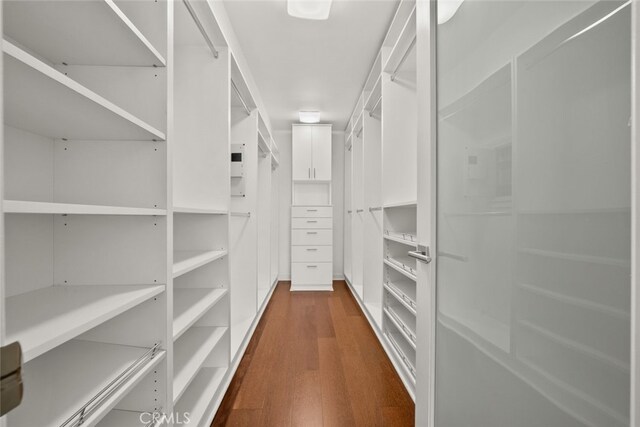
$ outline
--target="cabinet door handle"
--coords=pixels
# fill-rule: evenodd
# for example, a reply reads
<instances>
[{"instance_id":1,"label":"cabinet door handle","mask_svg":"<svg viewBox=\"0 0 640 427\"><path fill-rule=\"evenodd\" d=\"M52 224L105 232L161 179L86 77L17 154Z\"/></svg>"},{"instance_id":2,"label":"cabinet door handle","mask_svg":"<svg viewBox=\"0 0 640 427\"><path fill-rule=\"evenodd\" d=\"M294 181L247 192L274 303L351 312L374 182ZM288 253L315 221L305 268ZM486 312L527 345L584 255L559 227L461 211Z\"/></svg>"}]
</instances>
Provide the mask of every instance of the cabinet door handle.
<instances>
[{"instance_id":1,"label":"cabinet door handle","mask_svg":"<svg viewBox=\"0 0 640 427\"><path fill-rule=\"evenodd\" d=\"M425 263L430 263L432 260L429 254L429 248L428 246L418 245L417 251L409 251L408 254L409 256ZM413 270L412 267L411 270Z\"/></svg>"}]
</instances>

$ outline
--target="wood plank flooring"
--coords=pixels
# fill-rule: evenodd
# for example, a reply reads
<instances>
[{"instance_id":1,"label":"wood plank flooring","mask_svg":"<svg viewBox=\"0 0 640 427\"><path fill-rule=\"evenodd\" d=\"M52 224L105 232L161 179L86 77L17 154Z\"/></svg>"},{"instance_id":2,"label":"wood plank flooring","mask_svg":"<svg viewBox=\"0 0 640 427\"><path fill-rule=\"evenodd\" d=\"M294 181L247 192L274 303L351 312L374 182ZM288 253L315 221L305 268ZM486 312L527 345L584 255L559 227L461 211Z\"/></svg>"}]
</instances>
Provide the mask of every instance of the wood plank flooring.
<instances>
[{"instance_id":1,"label":"wood plank flooring","mask_svg":"<svg viewBox=\"0 0 640 427\"><path fill-rule=\"evenodd\" d=\"M282 427L293 426L312 427L391 426L406 427L414 425L414 405L367 321L344 281L335 281L334 292L290 292L290 282L282 282L278 284L217 413L212 426Z\"/></svg>"}]
</instances>

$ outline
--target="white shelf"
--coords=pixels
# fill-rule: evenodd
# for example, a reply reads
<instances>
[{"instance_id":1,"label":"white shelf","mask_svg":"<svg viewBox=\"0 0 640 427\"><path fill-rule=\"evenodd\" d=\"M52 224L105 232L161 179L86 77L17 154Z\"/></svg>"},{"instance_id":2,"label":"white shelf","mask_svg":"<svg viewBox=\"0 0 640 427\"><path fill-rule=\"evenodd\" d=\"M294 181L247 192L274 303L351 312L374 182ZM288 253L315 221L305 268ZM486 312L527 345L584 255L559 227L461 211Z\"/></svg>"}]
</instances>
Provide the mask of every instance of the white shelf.
<instances>
[{"instance_id":1,"label":"white shelf","mask_svg":"<svg viewBox=\"0 0 640 427\"><path fill-rule=\"evenodd\" d=\"M366 102L365 101L364 109L370 113L372 113L380 107L381 103L378 102L382 95L382 75L380 74L377 79L370 93Z\"/></svg>"},{"instance_id":2,"label":"white shelf","mask_svg":"<svg viewBox=\"0 0 640 427\"><path fill-rule=\"evenodd\" d=\"M5 117L5 124L51 138L82 140L165 140L165 134L29 54L7 40L3 40L5 87L4 93Z\"/></svg>"},{"instance_id":3,"label":"white shelf","mask_svg":"<svg viewBox=\"0 0 640 427\"><path fill-rule=\"evenodd\" d=\"M404 332L408 334L412 341L414 347L415 347L416 335L416 316L413 314L405 310L403 306L396 306L388 305L384 308L389 312L389 315L393 317L403 328Z\"/></svg>"},{"instance_id":4,"label":"white shelf","mask_svg":"<svg viewBox=\"0 0 640 427\"><path fill-rule=\"evenodd\" d=\"M149 350L144 348L78 340L73 340L56 348L45 355L30 362L23 371L26 390L22 404L8 415L7 425L14 427L59 426L107 386ZM93 412L85 418L85 425L94 425L103 417L143 378L164 358L166 352L160 351L139 370L129 378Z\"/></svg>"},{"instance_id":5,"label":"white shelf","mask_svg":"<svg viewBox=\"0 0 640 427\"><path fill-rule=\"evenodd\" d=\"M148 425L141 422L141 415L143 420L149 420L151 417L147 415L143 416L143 412L138 412L134 411L113 409L98 423L96 427L148 427Z\"/></svg>"},{"instance_id":6,"label":"white shelf","mask_svg":"<svg viewBox=\"0 0 640 427\"><path fill-rule=\"evenodd\" d=\"M393 262L390 260L385 258L384 261L385 264L390 267L402 274L406 277L416 282L416 278L415 274L399 265L399 264L403 264L404 265L401 260L394 259Z\"/></svg>"},{"instance_id":7,"label":"white shelf","mask_svg":"<svg viewBox=\"0 0 640 427\"><path fill-rule=\"evenodd\" d=\"M403 58L413 44L416 37L416 8L414 7L406 22L393 47L383 68L385 72L392 73L400 65Z\"/></svg>"},{"instance_id":8,"label":"white shelf","mask_svg":"<svg viewBox=\"0 0 640 427\"><path fill-rule=\"evenodd\" d=\"M399 321L395 318L393 316L389 311L389 310L385 308L384 312L386 316L389 321L398 332L405 342L409 344L414 351L416 348L416 344L411 337L407 331Z\"/></svg>"},{"instance_id":9,"label":"white shelf","mask_svg":"<svg viewBox=\"0 0 640 427\"><path fill-rule=\"evenodd\" d=\"M412 360L405 354L405 350L400 342L395 338L394 334L390 332L386 332L384 335L394 352L396 356L403 364L405 370L408 374L414 385L416 381L416 373L414 364Z\"/></svg>"},{"instance_id":10,"label":"white shelf","mask_svg":"<svg viewBox=\"0 0 640 427\"><path fill-rule=\"evenodd\" d=\"M384 286L394 298L395 298L407 308L413 315L417 315L416 308L416 284L415 282L400 280L393 281L387 281Z\"/></svg>"},{"instance_id":11,"label":"white shelf","mask_svg":"<svg viewBox=\"0 0 640 427\"><path fill-rule=\"evenodd\" d=\"M76 65L99 65L162 66L166 65L166 60L112 0L77 1L13 1L4 3L4 33L21 44L36 52L56 64L66 63Z\"/></svg>"},{"instance_id":12,"label":"white shelf","mask_svg":"<svg viewBox=\"0 0 640 427\"><path fill-rule=\"evenodd\" d=\"M405 233L385 231L383 235L384 239L388 240L407 245L414 248L417 247L417 240L416 233Z\"/></svg>"},{"instance_id":13,"label":"white shelf","mask_svg":"<svg viewBox=\"0 0 640 427\"><path fill-rule=\"evenodd\" d=\"M7 342L21 341L24 361L27 362L63 343L145 301L163 292L165 286L128 286L116 285L112 286L96 285L68 286L54 286L6 298Z\"/></svg>"},{"instance_id":14,"label":"white shelf","mask_svg":"<svg viewBox=\"0 0 640 427\"><path fill-rule=\"evenodd\" d=\"M4 213L54 214L97 215L133 215L166 216L166 210L162 209L156 209L112 206L92 205L61 203L28 201L4 200L3 205Z\"/></svg>"},{"instance_id":15,"label":"white shelf","mask_svg":"<svg viewBox=\"0 0 640 427\"><path fill-rule=\"evenodd\" d=\"M178 401L198 372L207 358L222 338L227 329L226 327L191 327L174 343L174 370L173 393L174 403Z\"/></svg>"},{"instance_id":16,"label":"white shelf","mask_svg":"<svg viewBox=\"0 0 640 427\"><path fill-rule=\"evenodd\" d=\"M178 338L210 309L227 294L228 290L221 288L174 288L174 304L173 337L174 341Z\"/></svg>"},{"instance_id":17,"label":"white shelf","mask_svg":"<svg viewBox=\"0 0 640 427\"><path fill-rule=\"evenodd\" d=\"M263 157L265 157L270 154L271 154L271 149L270 149L268 140L264 137L260 131L258 131L258 146L260 151L263 155Z\"/></svg>"},{"instance_id":18,"label":"white shelf","mask_svg":"<svg viewBox=\"0 0 640 427\"><path fill-rule=\"evenodd\" d=\"M228 254L226 250L217 251L213 250L211 251L177 251L174 253L173 276L175 278L187 273L195 269L221 258Z\"/></svg>"},{"instance_id":19,"label":"white shelf","mask_svg":"<svg viewBox=\"0 0 640 427\"><path fill-rule=\"evenodd\" d=\"M181 414L189 412L192 425L196 426L200 426L211 421L204 418L210 407L213 398L218 393L228 368L213 368L205 367L200 370L185 392L175 406L174 411Z\"/></svg>"},{"instance_id":20,"label":"white shelf","mask_svg":"<svg viewBox=\"0 0 640 427\"><path fill-rule=\"evenodd\" d=\"M202 214L221 215L225 215L229 213L229 211L225 209L213 209L203 208L181 207L174 207L173 210L174 213L185 214Z\"/></svg>"},{"instance_id":21,"label":"white shelf","mask_svg":"<svg viewBox=\"0 0 640 427\"><path fill-rule=\"evenodd\" d=\"M396 202L384 204L383 208L389 208L408 207L415 207L417 206L417 202L416 200L412 200L410 201L406 201Z\"/></svg>"}]
</instances>

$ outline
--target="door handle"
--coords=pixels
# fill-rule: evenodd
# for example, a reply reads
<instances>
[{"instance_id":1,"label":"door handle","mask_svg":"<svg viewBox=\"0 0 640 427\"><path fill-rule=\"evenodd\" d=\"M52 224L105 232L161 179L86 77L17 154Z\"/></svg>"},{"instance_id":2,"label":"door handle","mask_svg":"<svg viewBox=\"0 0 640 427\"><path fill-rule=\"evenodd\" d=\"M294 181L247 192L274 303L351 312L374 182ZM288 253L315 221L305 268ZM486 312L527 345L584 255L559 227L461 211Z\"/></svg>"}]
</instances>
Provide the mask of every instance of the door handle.
<instances>
[{"instance_id":1,"label":"door handle","mask_svg":"<svg viewBox=\"0 0 640 427\"><path fill-rule=\"evenodd\" d=\"M425 263L430 263L432 259L429 255L429 247L427 246L422 245L418 245L417 251L408 251L409 256Z\"/></svg>"}]
</instances>

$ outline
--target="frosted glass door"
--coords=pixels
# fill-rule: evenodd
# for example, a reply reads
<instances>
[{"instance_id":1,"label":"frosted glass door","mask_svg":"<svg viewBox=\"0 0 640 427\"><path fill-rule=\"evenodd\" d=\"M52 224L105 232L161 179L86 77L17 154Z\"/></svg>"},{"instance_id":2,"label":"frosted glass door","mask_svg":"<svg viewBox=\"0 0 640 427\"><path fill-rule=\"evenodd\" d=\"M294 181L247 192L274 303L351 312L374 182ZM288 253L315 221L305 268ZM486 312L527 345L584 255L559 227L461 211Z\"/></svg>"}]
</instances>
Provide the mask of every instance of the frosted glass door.
<instances>
[{"instance_id":1,"label":"frosted glass door","mask_svg":"<svg viewBox=\"0 0 640 427\"><path fill-rule=\"evenodd\" d=\"M464 1L451 17L452 5L459 2L441 0L437 39L438 138L437 143L437 301L435 418L437 427L620 427L629 425L630 349L630 112L631 74L630 3L612 1Z\"/></svg>"}]
</instances>

